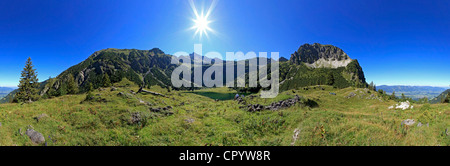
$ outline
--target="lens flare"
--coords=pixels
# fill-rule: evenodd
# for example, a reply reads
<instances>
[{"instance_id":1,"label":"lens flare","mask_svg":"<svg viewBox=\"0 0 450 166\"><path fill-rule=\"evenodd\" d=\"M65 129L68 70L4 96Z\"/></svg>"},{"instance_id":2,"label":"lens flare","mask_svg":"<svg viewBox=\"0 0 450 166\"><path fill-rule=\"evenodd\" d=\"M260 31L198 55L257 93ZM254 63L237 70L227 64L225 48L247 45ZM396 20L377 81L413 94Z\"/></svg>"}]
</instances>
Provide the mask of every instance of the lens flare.
<instances>
[{"instance_id":1,"label":"lens flare","mask_svg":"<svg viewBox=\"0 0 450 166\"><path fill-rule=\"evenodd\" d=\"M195 31L194 37L195 36L199 36L200 40L204 34L207 38L208 36L208 32L214 32L214 30L208 26L213 21L209 20L209 17L215 6L217 2L218 1L213 0L206 14L202 13L204 12L202 10L201 13L199 13L193 1L194 0L189 0L190 4L195 16L192 20L194 24L190 29L194 29Z\"/></svg>"}]
</instances>

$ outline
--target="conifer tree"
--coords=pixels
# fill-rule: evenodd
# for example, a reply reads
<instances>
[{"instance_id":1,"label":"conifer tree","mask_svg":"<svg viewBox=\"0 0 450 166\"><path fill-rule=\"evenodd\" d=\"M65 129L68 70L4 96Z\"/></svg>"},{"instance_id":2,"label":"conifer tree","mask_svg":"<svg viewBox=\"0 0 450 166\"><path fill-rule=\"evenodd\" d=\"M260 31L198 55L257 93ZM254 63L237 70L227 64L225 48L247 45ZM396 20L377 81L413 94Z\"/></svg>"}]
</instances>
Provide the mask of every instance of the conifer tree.
<instances>
[{"instance_id":1,"label":"conifer tree","mask_svg":"<svg viewBox=\"0 0 450 166\"><path fill-rule=\"evenodd\" d=\"M88 88L88 92L90 92L94 90L93 84L91 83L89 83Z\"/></svg>"},{"instance_id":2,"label":"conifer tree","mask_svg":"<svg viewBox=\"0 0 450 166\"><path fill-rule=\"evenodd\" d=\"M21 74L21 75L18 92L15 96L15 97L14 101L23 102L31 102L36 101L39 97L38 90L39 92L39 86L36 69L33 69L33 65L30 56L27 60L26 64Z\"/></svg>"},{"instance_id":3,"label":"conifer tree","mask_svg":"<svg viewBox=\"0 0 450 166\"><path fill-rule=\"evenodd\" d=\"M74 94L78 93L79 90L78 85L74 79L73 75L71 74L69 74L67 80L67 92L70 94Z\"/></svg>"},{"instance_id":4,"label":"conifer tree","mask_svg":"<svg viewBox=\"0 0 450 166\"><path fill-rule=\"evenodd\" d=\"M396 99L395 92L396 91L393 91L391 97L391 99L395 100Z\"/></svg>"},{"instance_id":5,"label":"conifer tree","mask_svg":"<svg viewBox=\"0 0 450 166\"><path fill-rule=\"evenodd\" d=\"M109 76L106 72L103 76L103 87L108 87L112 86L111 83Z\"/></svg>"}]
</instances>

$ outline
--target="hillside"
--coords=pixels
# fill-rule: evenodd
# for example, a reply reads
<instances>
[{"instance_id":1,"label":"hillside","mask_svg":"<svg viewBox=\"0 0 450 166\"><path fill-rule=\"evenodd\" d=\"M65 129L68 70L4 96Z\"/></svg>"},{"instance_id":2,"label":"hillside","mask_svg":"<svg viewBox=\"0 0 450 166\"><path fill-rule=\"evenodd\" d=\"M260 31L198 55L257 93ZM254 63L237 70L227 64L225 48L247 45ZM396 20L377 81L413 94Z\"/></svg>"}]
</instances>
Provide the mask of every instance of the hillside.
<instances>
[{"instance_id":1,"label":"hillside","mask_svg":"<svg viewBox=\"0 0 450 166\"><path fill-rule=\"evenodd\" d=\"M402 92L406 97L412 98L413 100L417 100L425 97L429 99L433 99L433 98L438 96L441 93L447 89L445 88L440 87L424 86L407 86L395 85L393 86L381 85L376 87L378 88L376 89L381 89L385 91L386 93L391 94L395 91L395 93L397 97L401 97Z\"/></svg>"},{"instance_id":2,"label":"hillside","mask_svg":"<svg viewBox=\"0 0 450 166\"><path fill-rule=\"evenodd\" d=\"M4 97L6 96L16 88L4 87L0 87L0 100Z\"/></svg>"},{"instance_id":3,"label":"hillside","mask_svg":"<svg viewBox=\"0 0 450 166\"><path fill-rule=\"evenodd\" d=\"M249 104L268 106L275 102L295 99L295 95L299 95L299 102L291 106L274 110L266 110L251 112L241 101L227 100L215 100L208 97L185 91L169 91L158 86L153 86L150 91L161 93L163 96L144 93L134 93L140 88L136 85L124 79L119 83L114 84L114 88L100 88L93 91L93 97L86 101L86 94L68 95L26 104L0 104L0 134L0 145L23 145L34 146L38 145L57 146L131 145L150 146L158 145L227 146L245 145L268 146L280 145L311 146L332 146L355 145L371 146L388 145L419 145L450 146L449 137L444 133L450 124L448 120L450 105L446 104L426 105L414 104L414 110L391 110L387 108L396 102L380 100L377 92L356 88L334 89L330 86L311 87L307 90L291 90L284 92L274 99L263 99L255 97L259 94L248 95L242 100ZM24 132L28 129L33 129L43 135L45 142L38 144L32 142ZM418 128L417 123L408 127L400 125L404 119L414 119L421 122L425 125ZM215 88L198 92L224 93L237 93L229 88Z\"/></svg>"},{"instance_id":4,"label":"hillside","mask_svg":"<svg viewBox=\"0 0 450 166\"><path fill-rule=\"evenodd\" d=\"M438 96L434 98L429 101L431 103L438 103L442 102L443 98L448 97L449 97L448 94L450 93L450 89L448 89L446 90L440 94Z\"/></svg>"}]
</instances>

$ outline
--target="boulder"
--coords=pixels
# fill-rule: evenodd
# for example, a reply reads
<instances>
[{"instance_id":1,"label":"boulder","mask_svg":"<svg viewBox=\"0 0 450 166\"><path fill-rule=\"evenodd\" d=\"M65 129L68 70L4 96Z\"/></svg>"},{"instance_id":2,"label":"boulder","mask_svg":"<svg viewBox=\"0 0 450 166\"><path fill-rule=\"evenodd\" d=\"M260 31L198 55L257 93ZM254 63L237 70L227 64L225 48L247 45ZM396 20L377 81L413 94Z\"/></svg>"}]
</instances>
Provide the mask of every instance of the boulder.
<instances>
[{"instance_id":1,"label":"boulder","mask_svg":"<svg viewBox=\"0 0 450 166\"><path fill-rule=\"evenodd\" d=\"M32 129L27 129L26 134L29 137L33 143L37 144L41 144L45 142L45 140L44 136L40 133Z\"/></svg>"},{"instance_id":2,"label":"boulder","mask_svg":"<svg viewBox=\"0 0 450 166\"><path fill-rule=\"evenodd\" d=\"M392 106L388 107L388 109L400 109L404 110L407 109L412 109L413 107L410 103L409 101L404 101L406 102L401 102Z\"/></svg>"},{"instance_id":3,"label":"boulder","mask_svg":"<svg viewBox=\"0 0 450 166\"><path fill-rule=\"evenodd\" d=\"M404 125L410 126L414 124L415 124L415 120L413 119L408 119L401 122L402 127Z\"/></svg>"}]
</instances>

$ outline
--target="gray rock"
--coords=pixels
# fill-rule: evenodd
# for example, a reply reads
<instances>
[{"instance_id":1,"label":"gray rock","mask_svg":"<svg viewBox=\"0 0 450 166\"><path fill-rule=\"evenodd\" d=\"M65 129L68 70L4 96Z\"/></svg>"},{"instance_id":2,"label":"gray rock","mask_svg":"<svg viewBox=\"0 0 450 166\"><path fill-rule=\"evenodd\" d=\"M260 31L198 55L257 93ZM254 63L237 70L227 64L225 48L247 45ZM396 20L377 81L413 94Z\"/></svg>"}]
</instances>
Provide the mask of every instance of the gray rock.
<instances>
[{"instance_id":1,"label":"gray rock","mask_svg":"<svg viewBox=\"0 0 450 166\"><path fill-rule=\"evenodd\" d=\"M38 123L40 119L41 120L43 118L48 117L48 115L44 113L42 114L41 114L33 118L34 119L35 119Z\"/></svg>"},{"instance_id":2,"label":"gray rock","mask_svg":"<svg viewBox=\"0 0 450 166\"><path fill-rule=\"evenodd\" d=\"M410 126L414 124L415 124L415 120L413 119L408 119L401 122L402 127L404 125Z\"/></svg>"},{"instance_id":3,"label":"gray rock","mask_svg":"<svg viewBox=\"0 0 450 166\"><path fill-rule=\"evenodd\" d=\"M331 92L328 94L332 95L336 95L336 93Z\"/></svg>"},{"instance_id":4,"label":"gray rock","mask_svg":"<svg viewBox=\"0 0 450 166\"><path fill-rule=\"evenodd\" d=\"M183 120L188 123L192 123L196 121L194 120L196 119L190 118Z\"/></svg>"},{"instance_id":5,"label":"gray rock","mask_svg":"<svg viewBox=\"0 0 450 166\"><path fill-rule=\"evenodd\" d=\"M2 127L2 123L0 121L0 127Z\"/></svg>"},{"instance_id":6,"label":"gray rock","mask_svg":"<svg viewBox=\"0 0 450 166\"><path fill-rule=\"evenodd\" d=\"M27 129L26 133L27 137L28 135L29 137L33 143L40 144L45 142L45 140L44 136L40 133L32 129Z\"/></svg>"},{"instance_id":7,"label":"gray rock","mask_svg":"<svg viewBox=\"0 0 450 166\"><path fill-rule=\"evenodd\" d=\"M352 92L350 92L349 95L346 96L347 99L348 97L348 99L356 96L356 93Z\"/></svg>"},{"instance_id":8,"label":"gray rock","mask_svg":"<svg viewBox=\"0 0 450 166\"><path fill-rule=\"evenodd\" d=\"M141 122L142 118L141 117L140 112L134 112L132 113L131 114L131 124L136 124L140 122Z\"/></svg>"},{"instance_id":9,"label":"gray rock","mask_svg":"<svg viewBox=\"0 0 450 166\"><path fill-rule=\"evenodd\" d=\"M420 127L424 125L420 122L418 122L417 127Z\"/></svg>"},{"instance_id":10,"label":"gray rock","mask_svg":"<svg viewBox=\"0 0 450 166\"><path fill-rule=\"evenodd\" d=\"M170 110L174 107L170 106L165 106L167 107L157 108L150 108L150 111L153 112L157 113L161 113L167 116L169 116L175 114L171 111Z\"/></svg>"},{"instance_id":11,"label":"gray rock","mask_svg":"<svg viewBox=\"0 0 450 166\"><path fill-rule=\"evenodd\" d=\"M117 91L117 88L115 87L111 87L111 90L109 91Z\"/></svg>"},{"instance_id":12,"label":"gray rock","mask_svg":"<svg viewBox=\"0 0 450 166\"><path fill-rule=\"evenodd\" d=\"M293 141L291 144L291 146L294 146L296 141L299 137L299 135L301 131L301 130L297 128L297 129L294 130Z\"/></svg>"}]
</instances>

